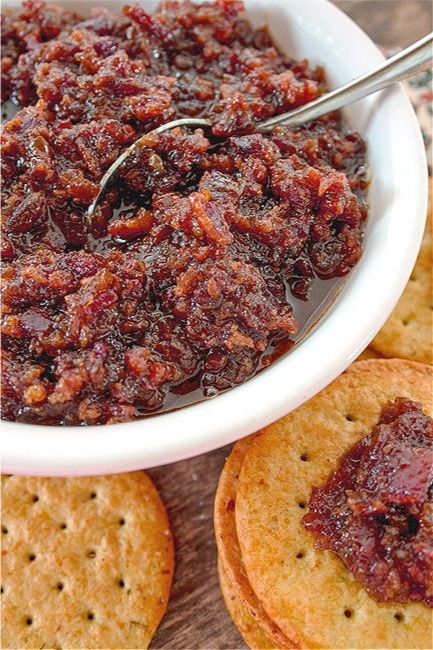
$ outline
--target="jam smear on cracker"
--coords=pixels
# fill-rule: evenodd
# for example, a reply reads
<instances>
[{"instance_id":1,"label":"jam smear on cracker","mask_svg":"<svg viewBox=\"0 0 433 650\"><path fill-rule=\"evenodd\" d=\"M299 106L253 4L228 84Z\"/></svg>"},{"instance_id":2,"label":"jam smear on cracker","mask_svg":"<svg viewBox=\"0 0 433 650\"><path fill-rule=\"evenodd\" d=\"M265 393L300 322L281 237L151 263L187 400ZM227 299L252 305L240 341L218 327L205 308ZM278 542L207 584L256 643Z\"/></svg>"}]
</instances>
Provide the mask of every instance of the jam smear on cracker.
<instances>
[{"instance_id":1,"label":"jam smear on cracker","mask_svg":"<svg viewBox=\"0 0 433 650\"><path fill-rule=\"evenodd\" d=\"M432 501L433 481L433 420L423 413L421 405L401 396L384 407L376 426L343 456L338 467L322 487L313 489L309 505L309 511L303 518L304 525L314 534L316 546L321 549L334 551L369 593L379 601L422 602L433 608L433 598L431 577L433 573L433 505Z\"/></svg>"}]
</instances>

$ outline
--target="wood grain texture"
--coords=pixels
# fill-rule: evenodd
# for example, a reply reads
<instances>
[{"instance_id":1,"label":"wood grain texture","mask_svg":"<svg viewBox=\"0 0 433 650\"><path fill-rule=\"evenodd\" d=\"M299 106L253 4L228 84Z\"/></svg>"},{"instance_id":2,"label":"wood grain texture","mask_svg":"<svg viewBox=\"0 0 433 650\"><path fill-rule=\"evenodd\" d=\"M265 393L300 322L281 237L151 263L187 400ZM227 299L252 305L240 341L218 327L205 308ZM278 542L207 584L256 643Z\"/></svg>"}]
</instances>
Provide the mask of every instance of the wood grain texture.
<instances>
[{"instance_id":1,"label":"wood grain texture","mask_svg":"<svg viewBox=\"0 0 433 650\"><path fill-rule=\"evenodd\" d=\"M213 532L213 500L219 476L230 446L205 455L164 467L148 471L155 482L167 507L174 534L176 557L176 569L171 598L166 615L151 645L153 649L189 650L234 649L246 647L227 613L219 588L216 561L216 549Z\"/></svg>"},{"instance_id":2,"label":"wood grain texture","mask_svg":"<svg viewBox=\"0 0 433 650\"><path fill-rule=\"evenodd\" d=\"M206 455L149 471L161 492L169 511L175 538L177 557L177 565L171 600L168 611L151 647L162 650L227 650L242 649L246 647L227 613L219 590L216 563L216 551L213 536L212 515L214 494L221 469L230 448L225 448ZM430 0L339 0L334 3L351 16L377 42L389 46L404 46L417 39L432 29L432 5Z\"/></svg>"}]
</instances>

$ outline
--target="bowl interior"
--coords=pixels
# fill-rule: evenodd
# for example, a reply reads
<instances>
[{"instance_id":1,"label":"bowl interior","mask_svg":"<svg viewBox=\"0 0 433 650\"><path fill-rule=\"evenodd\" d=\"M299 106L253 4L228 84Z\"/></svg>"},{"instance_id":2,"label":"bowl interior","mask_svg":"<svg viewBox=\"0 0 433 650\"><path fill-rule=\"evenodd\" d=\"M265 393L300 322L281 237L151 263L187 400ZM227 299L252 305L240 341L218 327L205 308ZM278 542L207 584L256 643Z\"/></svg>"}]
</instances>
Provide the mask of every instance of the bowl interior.
<instances>
[{"instance_id":1,"label":"bowl interior","mask_svg":"<svg viewBox=\"0 0 433 650\"><path fill-rule=\"evenodd\" d=\"M54 475L112 472L143 468L179 460L227 444L277 419L309 398L337 376L364 348L386 320L407 281L415 259L423 229L426 207L427 181L424 149L418 125L412 109L402 90L397 87L385 92L379 93L345 109L345 115L351 127L359 131L367 141L371 176L369 195L370 211L366 232L364 254L338 298L322 318L318 327L296 348L253 379L223 395L175 412L158 415L138 421L107 426L78 428L37 426L2 422L3 472ZM325 66L329 87L335 87L350 80L383 60L379 51L364 33L342 13L326 0L246 0L247 16L257 26L265 23L282 52ZM108 9L119 9L125 3L120 0L57 0L57 4L72 8L83 14L102 4ZM140 0L144 8L153 9L157 3L152 0ZM3 6L18 6L16 0L4 0Z\"/></svg>"}]
</instances>

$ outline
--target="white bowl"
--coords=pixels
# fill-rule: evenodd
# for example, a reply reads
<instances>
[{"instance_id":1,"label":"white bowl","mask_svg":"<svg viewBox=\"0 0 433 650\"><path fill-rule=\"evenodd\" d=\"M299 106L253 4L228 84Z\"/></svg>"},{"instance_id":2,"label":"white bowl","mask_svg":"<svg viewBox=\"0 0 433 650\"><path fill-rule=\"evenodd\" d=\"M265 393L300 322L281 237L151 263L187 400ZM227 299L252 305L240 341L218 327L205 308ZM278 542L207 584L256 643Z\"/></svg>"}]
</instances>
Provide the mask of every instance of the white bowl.
<instances>
[{"instance_id":1,"label":"white bowl","mask_svg":"<svg viewBox=\"0 0 433 650\"><path fill-rule=\"evenodd\" d=\"M3 472L42 475L84 475L125 471L165 464L209 451L255 431L282 416L314 395L346 368L366 346L384 323L406 284L417 254L425 220L427 193L427 178L424 146L414 112L403 90L399 86L368 98L347 109L346 114L350 125L361 133L368 142L372 178L369 193L370 210L363 257L351 274L341 294L314 331L296 348L253 379L223 395L177 411L127 423L77 428L3 422L1 439ZM281 50L325 67L330 87L335 87L366 71L383 60L383 56L365 33L344 14L326 0L246 0L248 16L256 26L265 22ZM117 9L125 3L120 0L57 0L58 4L74 8L83 13L93 6L101 5ZM18 5L17 0L4 0L3 6ZM143 7L152 9L156 2L142 1Z\"/></svg>"}]
</instances>

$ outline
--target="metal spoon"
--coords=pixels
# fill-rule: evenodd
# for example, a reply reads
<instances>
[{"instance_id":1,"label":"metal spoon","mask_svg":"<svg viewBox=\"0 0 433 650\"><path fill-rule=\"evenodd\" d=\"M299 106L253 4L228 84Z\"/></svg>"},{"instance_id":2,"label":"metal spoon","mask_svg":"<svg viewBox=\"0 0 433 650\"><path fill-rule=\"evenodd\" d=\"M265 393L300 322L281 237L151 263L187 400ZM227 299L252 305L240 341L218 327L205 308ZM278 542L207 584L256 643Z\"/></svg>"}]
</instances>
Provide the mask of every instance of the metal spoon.
<instances>
[{"instance_id":1,"label":"metal spoon","mask_svg":"<svg viewBox=\"0 0 433 650\"><path fill-rule=\"evenodd\" d=\"M433 32L404 49L367 73L340 87L292 111L278 115L257 125L257 132L266 133L278 125L297 126L315 119L348 105L417 73L430 66L432 57ZM177 127L186 126L209 128L213 126L211 120L199 118L184 118L171 121L142 136L123 152L109 168L100 181L100 188L97 196L88 209L86 214L89 225L91 225L95 209L109 182L119 167L134 151L143 146L152 134L160 134Z\"/></svg>"}]
</instances>

